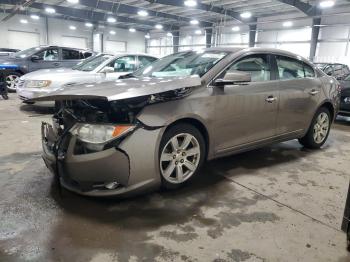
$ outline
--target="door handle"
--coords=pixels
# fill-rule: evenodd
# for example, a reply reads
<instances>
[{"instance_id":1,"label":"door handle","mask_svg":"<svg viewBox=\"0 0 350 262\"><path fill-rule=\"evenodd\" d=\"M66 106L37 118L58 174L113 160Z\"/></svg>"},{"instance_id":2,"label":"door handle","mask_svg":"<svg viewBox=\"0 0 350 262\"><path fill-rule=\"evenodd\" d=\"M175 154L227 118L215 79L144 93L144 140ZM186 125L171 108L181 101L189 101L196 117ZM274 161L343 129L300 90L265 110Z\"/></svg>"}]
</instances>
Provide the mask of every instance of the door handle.
<instances>
[{"instance_id":1,"label":"door handle","mask_svg":"<svg viewBox=\"0 0 350 262\"><path fill-rule=\"evenodd\" d=\"M54 66L59 66L61 64L58 62L53 63Z\"/></svg>"},{"instance_id":2,"label":"door handle","mask_svg":"<svg viewBox=\"0 0 350 262\"><path fill-rule=\"evenodd\" d=\"M309 94L314 96L315 95L319 93L319 91L315 89L312 89L309 93Z\"/></svg>"},{"instance_id":3,"label":"door handle","mask_svg":"<svg viewBox=\"0 0 350 262\"><path fill-rule=\"evenodd\" d=\"M265 100L266 102L271 103L277 100L277 98L271 95L272 96L268 96Z\"/></svg>"}]
</instances>

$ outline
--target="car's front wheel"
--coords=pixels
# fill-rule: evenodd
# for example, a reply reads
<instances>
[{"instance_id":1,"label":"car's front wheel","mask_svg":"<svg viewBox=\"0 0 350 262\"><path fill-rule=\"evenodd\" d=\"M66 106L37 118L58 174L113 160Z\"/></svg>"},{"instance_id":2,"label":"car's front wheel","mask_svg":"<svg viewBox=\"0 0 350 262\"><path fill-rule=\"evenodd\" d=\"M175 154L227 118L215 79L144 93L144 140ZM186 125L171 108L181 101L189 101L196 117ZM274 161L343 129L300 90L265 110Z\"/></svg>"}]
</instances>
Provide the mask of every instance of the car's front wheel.
<instances>
[{"instance_id":1,"label":"car's front wheel","mask_svg":"<svg viewBox=\"0 0 350 262\"><path fill-rule=\"evenodd\" d=\"M160 146L159 162L162 184L163 187L167 189L173 189L182 185L194 177L198 172L204 161L206 151L204 138L197 128L187 123L182 123L173 126L168 129L163 136Z\"/></svg>"},{"instance_id":2,"label":"car's front wheel","mask_svg":"<svg viewBox=\"0 0 350 262\"><path fill-rule=\"evenodd\" d=\"M11 72L6 75L5 80L8 90L14 92L16 91L16 86L17 82L21 76L22 75L16 72Z\"/></svg>"},{"instance_id":3,"label":"car's front wheel","mask_svg":"<svg viewBox=\"0 0 350 262\"><path fill-rule=\"evenodd\" d=\"M300 143L307 148L313 149L317 149L321 147L326 141L328 137L331 125L331 118L330 113L328 109L324 107L321 107L316 113L313 119L308 131L305 136L299 139Z\"/></svg>"}]
</instances>

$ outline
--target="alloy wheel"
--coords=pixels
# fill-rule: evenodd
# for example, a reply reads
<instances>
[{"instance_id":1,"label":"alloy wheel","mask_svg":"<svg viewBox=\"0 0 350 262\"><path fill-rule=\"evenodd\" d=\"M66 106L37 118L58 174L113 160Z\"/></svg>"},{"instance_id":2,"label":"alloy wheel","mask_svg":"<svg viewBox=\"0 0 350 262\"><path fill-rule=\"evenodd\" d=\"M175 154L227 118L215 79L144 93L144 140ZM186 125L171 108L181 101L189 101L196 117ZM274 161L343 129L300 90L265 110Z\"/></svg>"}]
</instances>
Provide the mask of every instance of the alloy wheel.
<instances>
[{"instance_id":1,"label":"alloy wheel","mask_svg":"<svg viewBox=\"0 0 350 262\"><path fill-rule=\"evenodd\" d=\"M160 157L160 168L163 178L167 181L171 183L178 184L183 182L187 180L194 174L198 167L200 159L200 146L197 140L193 135L186 133L182 133L174 136L167 142L162 151Z\"/></svg>"},{"instance_id":2,"label":"alloy wheel","mask_svg":"<svg viewBox=\"0 0 350 262\"><path fill-rule=\"evenodd\" d=\"M7 86L7 88L10 90L16 90L16 84L19 78L19 76L15 75L7 75L6 77L6 81L5 79Z\"/></svg>"},{"instance_id":3,"label":"alloy wheel","mask_svg":"<svg viewBox=\"0 0 350 262\"><path fill-rule=\"evenodd\" d=\"M324 112L321 112L318 116L315 123L313 130L313 135L314 141L318 144L322 143L325 139L327 136L329 129L329 124L330 126L328 114Z\"/></svg>"}]
</instances>

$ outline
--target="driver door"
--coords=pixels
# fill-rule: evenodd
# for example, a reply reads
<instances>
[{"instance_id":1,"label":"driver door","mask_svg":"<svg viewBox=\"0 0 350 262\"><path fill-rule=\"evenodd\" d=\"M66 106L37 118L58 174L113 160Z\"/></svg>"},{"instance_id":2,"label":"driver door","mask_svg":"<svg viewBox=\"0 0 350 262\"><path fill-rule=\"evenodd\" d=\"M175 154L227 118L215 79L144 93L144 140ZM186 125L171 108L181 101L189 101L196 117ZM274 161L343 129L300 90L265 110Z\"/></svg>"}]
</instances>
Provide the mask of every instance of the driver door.
<instances>
[{"instance_id":1,"label":"driver door","mask_svg":"<svg viewBox=\"0 0 350 262\"><path fill-rule=\"evenodd\" d=\"M107 72L105 75L105 79L106 81L110 81L118 79L120 76L128 74L134 72L136 69L136 57L134 56L124 56L116 59L109 63L106 67L110 67L111 71L112 72Z\"/></svg>"},{"instance_id":2,"label":"driver door","mask_svg":"<svg viewBox=\"0 0 350 262\"><path fill-rule=\"evenodd\" d=\"M275 79L275 73L271 70L270 55L264 54L254 54L243 57L236 61L223 72L218 78L222 78L228 70L232 70L243 71L251 74L251 82L239 84L226 85L223 87L214 87L216 95L216 125L215 137L216 141L216 152L220 154L226 151L235 150L241 147L245 147L256 142L262 142L267 139L272 138L276 133L276 122L279 96L278 83Z\"/></svg>"},{"instance_id":3,"label":"driver door","mask_svg":"<svg viewBox=\"0 0 350 262\"><path fill-rule=\"evenodd\" d=\"M56 68L61 66L61 62L59 58L59 49L55 47L51 48L48 48L39 52L35 54L39 59L31 62L29 64L30 71L33 71L41 69Z\"/></svg>"}]
</instances>

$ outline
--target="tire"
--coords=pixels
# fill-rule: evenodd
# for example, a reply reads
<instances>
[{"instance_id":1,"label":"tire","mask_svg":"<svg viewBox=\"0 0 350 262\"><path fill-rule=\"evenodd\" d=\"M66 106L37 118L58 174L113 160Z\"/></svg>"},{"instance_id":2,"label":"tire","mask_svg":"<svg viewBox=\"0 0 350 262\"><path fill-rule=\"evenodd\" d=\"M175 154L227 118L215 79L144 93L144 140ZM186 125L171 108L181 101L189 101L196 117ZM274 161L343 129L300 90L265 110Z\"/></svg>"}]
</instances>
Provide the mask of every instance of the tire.
<instances>
[{"instance_id":1,"label":"tire","mask_svg":"<svg viewBox=\"0 0 350 262\"><path fill-rule=\"evenodd\" d=\"M15 92L16 90L15 81L16 81L23 75L17 72L7 72L5 76L5 81L7 85L7 88L9 92Z\"/></svg>"},{"instance_id":2,"label":"tire","mask_svg":"<svg viewBox=\"0 0 350 262\"><path fill-rule=\"evenodd\" d=\"M206 149L205 141L202 135L198 129L191 125L186 123L180 123L169 128L164 134L161 141L160 146L158 162L159 162L161 180L163 189L175 189L180 187L195 177L200 169L205 159Z\"/></svg>"},{"instance_id":3,"label":"tire","mask_svg":"<svg viewBox=\"0 0 350 262\"><path fill-rule=\"evenodd\" d=\"M299 139L299 142L305 147L311 149L319 149L326 141L328 137L330 131L331 123L331 117L330 113L328 109L324 107L320 107L317 111L314 116L311 124L305 136Z\"/></svg>"}]
</instances>

